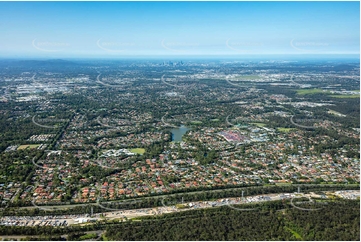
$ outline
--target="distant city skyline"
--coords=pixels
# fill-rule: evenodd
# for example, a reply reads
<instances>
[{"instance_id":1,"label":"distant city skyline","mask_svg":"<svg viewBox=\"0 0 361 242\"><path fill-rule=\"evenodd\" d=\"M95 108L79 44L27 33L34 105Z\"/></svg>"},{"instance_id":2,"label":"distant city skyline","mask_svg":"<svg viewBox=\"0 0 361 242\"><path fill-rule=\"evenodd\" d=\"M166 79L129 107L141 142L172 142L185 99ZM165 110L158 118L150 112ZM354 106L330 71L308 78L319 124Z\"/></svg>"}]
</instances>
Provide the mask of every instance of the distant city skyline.
<instances>
[{"instance_id":1,"label":"distant city skyline","mask_svg":"<svg viewBox=\"0 0 361 242\"><path fill-rule=\"evenodd\" d=\"M0 2L0 57L70 58L116 58L142 56L247 56L272 55L351 55L360 55L360 2L351 2Z\"/></svg>"}]
</instances>

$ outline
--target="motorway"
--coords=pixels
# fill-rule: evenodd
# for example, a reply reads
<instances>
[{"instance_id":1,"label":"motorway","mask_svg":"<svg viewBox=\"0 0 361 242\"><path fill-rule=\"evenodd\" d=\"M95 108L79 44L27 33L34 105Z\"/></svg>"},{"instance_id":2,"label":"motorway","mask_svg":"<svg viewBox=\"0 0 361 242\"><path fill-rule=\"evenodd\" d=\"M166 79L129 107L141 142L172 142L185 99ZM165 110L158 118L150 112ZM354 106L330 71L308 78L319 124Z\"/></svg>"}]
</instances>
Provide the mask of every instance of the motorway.
<instances>
[{"instance_id":1,"label":"motorway","mask_svg":"<svg viewBox=\"0 0 361 242\"><path fill-rule=\"evenodd\" d=\"M236 210L245 211L251 209L244 209L232 206L238 204L246 204L289 199L304 197L308 198L311 203L313 198L321 198L321 196L311 192L307 194L303 193L284 193L260 195L242 197L224 198L211 201L202 201L182 203L183 202L176 202L177 206L174 204L168 206L169 201L163 200L163 206L152 208L147 208L124 210L118 210L95 214L91 217L89 214L71 215L43 216L5 216L0 218L0 225L11 226L69 226L69 225L81 223L89 221L94 221L106 219L110 220L115 219L119 219L123 221L127 219L144 216L150 216L196 209L225 206L228 206ZM326 191L323 193L331 193L346 199L356 199L361 196L359 190L345 190L343 191L330 192ZM298 204L295 208L301 207ZM182 208L178 208L180 204Z\"/></svg>"},{"instance_id":2,"label":"motorway","mask_svg":"<svg viewBox=\"0 0 361 242\"><path fill-rule=\"evenodd\" d=\"M256 186L252 187L248 187L230 188L225 188L210 190L186 192L172 194L158 195L151 198L159 198L163 199L173 195L179 195L186 194L184 195L200 194L206 192L220 192L225 191L240 190L256 188L260 188L260 186ZM36 206L40 209L48 210L49 209L63 209L79 207L89 205L93 205L98 206L97 202L94 203L78 204L58 205L38 206ZM126 203L130 201L133 202L140 201L145 198L145 199L148 197L140 197L142 198L137 198L125 200L116 200L111 202L116 203ZM302 189L309 186L314 186L317 184L305 184L299 185L295 184L294 186L298 186ZM339 186L339 184L322 184L322 186L332 187L335 186ZM32 209L35 207L33 206L25 206L23 207L18 208L20 209Z\"/></svg>"}]
</instances>

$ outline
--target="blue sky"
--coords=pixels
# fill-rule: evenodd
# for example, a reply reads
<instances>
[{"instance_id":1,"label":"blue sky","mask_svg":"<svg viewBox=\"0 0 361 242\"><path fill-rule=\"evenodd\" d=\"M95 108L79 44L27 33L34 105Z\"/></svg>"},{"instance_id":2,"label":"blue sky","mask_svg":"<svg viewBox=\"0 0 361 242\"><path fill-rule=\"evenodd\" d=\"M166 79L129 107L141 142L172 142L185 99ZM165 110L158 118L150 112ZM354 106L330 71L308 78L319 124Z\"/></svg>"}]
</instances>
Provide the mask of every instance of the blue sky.
<instances>
[{"instance_id":1,"label":"blue sky","mask_svg":"<svg viewBox=\"0 0 361 242\"><path fill-rule=\"evenodd\" d=\"M274 54L359 54L360 46L360 25L359 2L34 2L0 2L0 57L116 57L144 55L150 56L169 55L232 55L236 56Z\"/></svg>"}]
</instances>

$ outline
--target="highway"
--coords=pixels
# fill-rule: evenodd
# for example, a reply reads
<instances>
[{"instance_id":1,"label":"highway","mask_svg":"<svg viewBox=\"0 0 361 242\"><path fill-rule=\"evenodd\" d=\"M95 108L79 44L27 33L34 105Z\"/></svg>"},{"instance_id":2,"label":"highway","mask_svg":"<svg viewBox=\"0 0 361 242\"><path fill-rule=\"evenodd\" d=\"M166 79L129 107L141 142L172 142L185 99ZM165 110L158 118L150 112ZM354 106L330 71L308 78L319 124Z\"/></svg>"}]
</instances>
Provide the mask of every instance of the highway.
<instances>
[{"instance_id":1,"label":"highway","mask_svg":"<svg viewBox=\"0 0 361 242\"><path fill-rule=\"evenodd\" d=\"M163 206L151 208L147 208L123 210L119 210L109 209L109 212L97 213L91 217L89 214L73 215L41 216L4 216L0 218L0 225L11 226L65 226L90 221L96 221L106 219L120 219L123 221L132 218L144 216L151 216L182 211L214 207L227 206L235 210L241 211L258 210L256 209L251 209L235 207L232 205L248 204L257 203L287 199L291 199L291 205L297 209L304 210L317 210L323 208L311 209L305 209L298 203L294 203L292 199L305 197L309 199L309 202L313 202L312 198L319 198L322 196L312 193L287 193L267 194L243 197L222 198L212 201L180 202L182 201L167 201L163 199ZM360 190L344 190L342 192L343 198L350 199L360 197ZM330 192L331 194L340 194L340 191ZM324 191L324 193L328 193L330 191ZM106 205L101 207L106 208Z\"/></svg>"}]
</instances>

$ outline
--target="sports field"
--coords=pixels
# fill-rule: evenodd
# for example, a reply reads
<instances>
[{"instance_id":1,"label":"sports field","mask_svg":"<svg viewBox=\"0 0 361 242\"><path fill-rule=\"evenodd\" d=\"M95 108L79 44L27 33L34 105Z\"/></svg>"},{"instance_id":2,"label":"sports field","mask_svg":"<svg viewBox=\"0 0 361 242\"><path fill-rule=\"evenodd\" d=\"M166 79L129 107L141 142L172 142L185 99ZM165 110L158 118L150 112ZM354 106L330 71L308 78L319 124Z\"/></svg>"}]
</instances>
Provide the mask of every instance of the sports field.
<instances>
[{"instance_id":1,"label":"sports field","mask_svg":"<svg viewBox=\"0 0 361 242\"><path fill-rule=\"evenodd\" d=\"M293 130L295 130L295 128L284 128L280 127L276 129L281 132L289 132Z\"/></svg>"},{"instance_id":2,"label":"sports field","mask_svg":"<svg viewBox=\"0 0 361 242\"><path fill-rule=\"evenodd\" d=\"M135 149L131 149L130 152L137 154L143 155L145 153L145 149L143 148L133 148Z\"/></svg>"},{"instance_id":3,"label":"sports field","mask_svg":"<svg viewBox=\"0 0 361 242\"><path fill-rule=\"evenodd\" d=\"M28 149L32 149L36 148L40 146L40 144L28 144L26 145L21 145L16 149L19 150Z\"/></svg>"}]
</instances>

